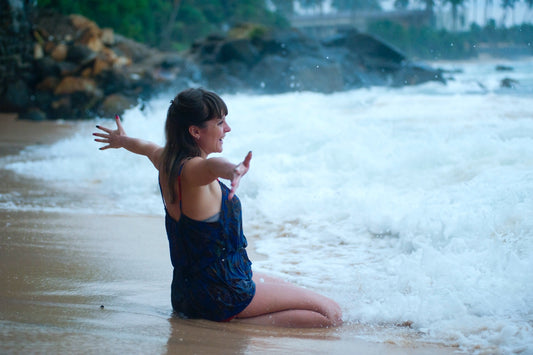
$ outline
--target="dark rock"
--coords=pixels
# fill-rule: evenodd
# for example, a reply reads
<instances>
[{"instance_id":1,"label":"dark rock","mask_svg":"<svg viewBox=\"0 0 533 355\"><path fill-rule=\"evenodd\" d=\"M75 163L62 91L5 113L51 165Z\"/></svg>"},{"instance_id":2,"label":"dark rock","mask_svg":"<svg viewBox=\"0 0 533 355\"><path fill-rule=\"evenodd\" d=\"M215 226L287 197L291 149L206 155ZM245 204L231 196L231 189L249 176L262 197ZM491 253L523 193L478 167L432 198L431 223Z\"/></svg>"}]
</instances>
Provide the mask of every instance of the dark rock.
<instances>
[{"instance_id":1,"label":"dark rock","mask_svg":"<svg viewBox=\"0 0 533 355\"><path fill-rule=\"evenodd\" d=\"M387 44L368 34L351 31L332 38L323 42L326 47L344 47L352 53L356 53L364 62L372 68L391 70L397 70L402 64L406 60L406 56L398 50Z\"/></svg>"},{"instance_id":2,"label":"dark rock","mask_svg":"<svg viewBox=\"0 0 533 355\"><path fill-rule=\"evenodd\" d=\"M46 77L35 86L36 90L39 91L51 92L53 93L59 84L60 81L58 77L54 76L49 76L47 77Z\"/></svg>"},{"instance_id":3,"label":"dark rock","mask_svg":"<svg viewBox=\"0 0 533 355\"><path fill-rule=\"evenodd\" d=\"M31 90L26 82L19 79L7 84L3 93L0 93L0 109L4 112L19 112L27 109L27 108L31 103Z\"/></svg>"},{"instance_id":4,"label":"dark rock","mask_svg":"<svg viewBox=\"0 0 533 355\"><path fill-rule=\"evenodd\" d=\"M126 57L131 58L133 62L140 62L153 55L157 52L147 46L117 34L115 34L115 41L114 50L118 55Z\"/></svg>"},{"instance_id":5,"label":"dark rock","mask_svg":"<svg viewBox=\"0 0 533 355\"><path fill-rule=\"evenodd\" d=\"M503 78L500 83L500 87L505 88L515 88L519 83L517 80L509 78Z\"/></svg>"},{"instance_id":6,"label":"dark rock","mask_svg":"<svg viewBox=\"0 0 533 355\"><path fill-rule=\"evenodd\" d=\"M111 94L105 98L99 107L97 111L98 115L102 117L113 117L117 114L122 114L126 110L131 108L137 105L137 100L131 97L128 97L121 94Z\"/></svg>"},{"instance_id":7,"label":"dark rock","mask_svg":"<svg viewBox=\"0 0 533 355\"><path fill-rule=\"evenodd\" d=\"M47 117L45 113L39 109L35 108L31 108L23 112L19 113L19 118L22 119L26 119L34 121L43 121L47 119Z\"/></svg>"},{"instance_id":8,"label":"dark rock","mask_svg":"<svg viewBox=\"0 0 533 355\"><path fill-rule=\"evenodd\" d=\"M505 71L513 71L514 69L513 67L509 66L501 65L497 65L495 68L496 71L504 72Z\"/></svg>"},{"instance_id":9,"label":"dark rock","mask_svg":"<svg viewBox=\"0 0 533 355\"><path fill-rule=\"evenodd\" d=\"M304 91L309 91L330 93L343 90L342 70L338 64L321 58L303 57L302 56L292 61L289 72L290 84L293 88Z\"/></svg>"},{"instance_id":10,"label":"dark rock","mask_svg":"<svg viewBox=\"0 0 533 355\"><path fill-rule=\"evenodd\" d=\"M407 65L404 69L399 71L394 77L392 85L396 87L415 85L430 81L436 81L440 82L445 83L445 80L442 75L442 72L437 70L437 71L418 65Z\"/></svg>"},{"instance_id":11,"label":"dark rock","mask_svg":"<svg viewBox=\"0 0 533 355\"><path fill-rule=\"evenodd\" d=\"M99 89L98 89L95 81L91 79L87 78L67 76L62 79L54 91L54 95L67 95L72 94L76 92L84 92L91 96L96 94Z\"/></svg>"},{"instance_id":12,"label":"dark rock","mask_svg":"<svg viewBox=\"0 0 533 355\"><path fill-rule=\"evenodd\" d=\"M74 44L68 48L67 56L66 59L71 62L76 63L79 65L83 66L95 59L97 55L94 51L87 47L79 44Z\"/></svg>"},{"instance_id":13,"label":"dark rock","mask_svg":"<svg viewBox=\"0 0 533 355\"><path fill-rule=\"evenodd\" d=\"M250 89L256 91L267 93L275 93L291 91L291 80L288 73L289 71L290 63L283 57L276 55L271 55L262 59L250 72Z\"/></svg>"},{"instance_id":14,"label":"dark rock","mask_svg":"<svg viewBox=\"0 0 533 355\"><path fill-rule=\"evenodd\" d=\"M231 40L226 42L221 45L217 53L216 58L216 62L221 63L225 63L233 61L243 62L246 66L251 67L257 63L260 58L260 54L250 41L245 39L240 39L236 40Z\"/></svg>"},{"instance_id":15,"label":"dark rock","mask_svg":"<svg viewBox=\"0 0 533 355\"><path fill-rule=\"evenodd\" d=\"M35 71L38 78L43 78L52 76L59 77L61 73L61 69L59 65L55 60L50 57L43 57L35 62Z\"/></svg>"},{"instance_id":16,"label":"dark rock","mask_svg":"<svg viewBox=\"0 0 533 355\"><path fill-rule=\"evenodd\" d=\"M236 40L231 38L209 37L203 42L196 42L189 53L190 58L198 64L209 87L232 92L238 87L242 87L244 91L255 91L265 93L308 90L327 93L373 85L392 85L397 86L414 85L429 81L445 82L440 71L412 63L401 52L372 36L352 31L342 33L321 43L295 30L279 32L270 32L248 39L240 38Z\"/></svg>"}]
</instances>

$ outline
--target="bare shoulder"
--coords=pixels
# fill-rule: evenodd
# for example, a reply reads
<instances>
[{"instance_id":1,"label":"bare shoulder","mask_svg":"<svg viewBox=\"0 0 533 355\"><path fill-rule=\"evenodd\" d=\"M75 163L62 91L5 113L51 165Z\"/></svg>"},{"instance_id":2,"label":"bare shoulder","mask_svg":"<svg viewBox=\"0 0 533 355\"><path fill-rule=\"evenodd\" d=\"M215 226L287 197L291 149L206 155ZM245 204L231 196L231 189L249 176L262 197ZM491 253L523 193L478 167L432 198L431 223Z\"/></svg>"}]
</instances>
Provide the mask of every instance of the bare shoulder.
<instances>
[{"instance_id":1,"label":"bare shoulder","mask_svg":"<svg viewBox=\"0 0 533 355\"><path fill-rule=\"evenodd\" d=\"M157 170L161 170L163 154L164 148L159 146L155 146L153 151L148 155L148 157Z\"/></svg>"},{"instance_id":2,"label":"bare shoulder","mask_svg":"<svg viewBox=\"0 0 533 355\"><path fill-rule=\"evenodd\" d=\"M189 186L194 187L199 187L203 186L208 185L214 181L218 177L213 174L209 168L207 163L207 159L200 157L193 157L185 162L183 167L182 174L182 178L185 183Z\"/></svg>"}]
</instances>

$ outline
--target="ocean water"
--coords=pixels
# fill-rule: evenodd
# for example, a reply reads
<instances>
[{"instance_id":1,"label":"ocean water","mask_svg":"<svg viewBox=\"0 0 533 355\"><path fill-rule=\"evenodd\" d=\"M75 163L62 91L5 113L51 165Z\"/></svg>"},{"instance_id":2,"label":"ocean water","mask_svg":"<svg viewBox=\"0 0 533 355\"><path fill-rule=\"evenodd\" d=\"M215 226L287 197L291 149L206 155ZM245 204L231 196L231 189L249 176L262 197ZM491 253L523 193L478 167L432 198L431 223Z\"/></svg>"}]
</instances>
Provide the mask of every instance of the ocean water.
<instances>
[{"instance_id":1,"label":"ocean water","mask_svg":"<svg viewBox=\"0 0 533 355\"><path fill-rule=\"evenodd\" d=\"M364 89L326 95L308 92L258 96L240 94L223 96L229 107L228 122L233 129L225 138L223 155L236 163L249 151L253 151L252 167L237 192L243 204L245 233L262 256L253 267L328 295L340 302L346 322L360 325L360 336L379 341L412 336L423 341L451 345L468 352L533 353L533 60L438 63L431 64L454 71L448 84L431 83L398 89L382 88ZM77 123L77 133L49 146L31 146L15 156L1 158L0 167L42 188L14 190L0 195L0 209L55 211L65 213L128 214L163 215L156 174L148 159L117 150L99 151L91 135L95 124L112 125L112 120L101 119ZM123 114L126 133L163 144L165 112L174 93L169 93ZM500 88L501 79L508 77L519 81L514 89ZM515 70L504 72L494 70L497 64L511 65Z\"/></svg>"}]
</instances>

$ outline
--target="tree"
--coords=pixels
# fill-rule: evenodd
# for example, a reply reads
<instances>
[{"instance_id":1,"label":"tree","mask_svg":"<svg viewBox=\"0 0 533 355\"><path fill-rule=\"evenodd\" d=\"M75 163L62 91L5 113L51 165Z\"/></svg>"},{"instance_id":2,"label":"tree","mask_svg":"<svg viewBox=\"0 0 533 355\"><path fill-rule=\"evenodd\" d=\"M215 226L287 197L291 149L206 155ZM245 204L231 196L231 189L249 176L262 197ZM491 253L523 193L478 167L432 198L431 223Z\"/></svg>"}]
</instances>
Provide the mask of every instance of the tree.
<instances>
[{"instance_id":1,"label":"tree","mask_svg":"<svg viewBox=\"0 0 533 355\"><path fill-rule=\"evenodd\" d=\"M457 24L459 16L458 15L458 10L463 4L465 0L444 0L444 3L448 3L451 5L452 9L453 31L457 31Z\"/></svg>"},{"instance_id":2,"label":"tree","mask_svg":"<svg viewBox=\"0 0 533 355\"><path fill-rule=\"evenodd\" d=\"M502 10L503 8L502 21L502 25L506 26L505 25L506 21L508 12L511 11L513 16L514 17L514 13L513 11L515 7L515 4L519 1L517 0L502 0L501 4ZM513 19L513 24L514 22L514 18Z\"/></svg>"}]
</instances>

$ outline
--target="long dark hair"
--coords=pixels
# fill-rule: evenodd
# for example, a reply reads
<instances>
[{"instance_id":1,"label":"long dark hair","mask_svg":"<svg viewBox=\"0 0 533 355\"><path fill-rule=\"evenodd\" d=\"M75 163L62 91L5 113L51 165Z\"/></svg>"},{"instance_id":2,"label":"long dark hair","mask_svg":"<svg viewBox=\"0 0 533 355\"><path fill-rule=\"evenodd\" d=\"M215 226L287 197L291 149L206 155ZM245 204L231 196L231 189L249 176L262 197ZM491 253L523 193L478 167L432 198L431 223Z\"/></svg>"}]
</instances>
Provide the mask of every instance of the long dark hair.
<instances>
[{"instance_id":1,"label":"long dark hair","mask_svg":"<svg viewBox=\"0 0 533 355\"><path fill-rule=\"evenodd\" d=\"M189 131L189 126L205 127L206 122L214 118L219 118L229 113L226 105L222 99L215 93L199 88L191 88L180 92L172 101L167 113L165 128L166 140L162 158L163 170L168 175L168 186L170 194L171 203L175 202L176 198L175 188L179 172L180 163L185 159L202 155L200 149L196 141Z\"/></svg>"}]
</instances>

